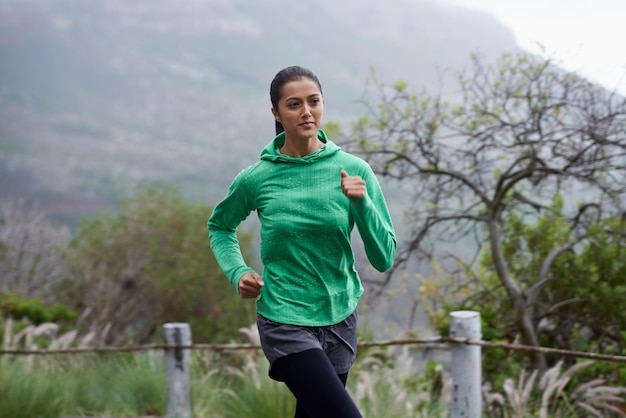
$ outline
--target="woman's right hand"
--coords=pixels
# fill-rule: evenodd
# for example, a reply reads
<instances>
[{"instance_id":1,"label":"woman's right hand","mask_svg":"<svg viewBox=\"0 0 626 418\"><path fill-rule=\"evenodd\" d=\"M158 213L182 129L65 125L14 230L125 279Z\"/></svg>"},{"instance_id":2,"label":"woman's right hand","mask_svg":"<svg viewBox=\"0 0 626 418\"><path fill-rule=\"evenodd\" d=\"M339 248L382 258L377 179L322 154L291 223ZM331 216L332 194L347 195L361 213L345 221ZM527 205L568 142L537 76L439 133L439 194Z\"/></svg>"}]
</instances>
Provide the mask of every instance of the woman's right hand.
<instances>
[{"instance_id":1,"label":"woman's right hand","mask_svg":"<svg viewBox=\"0 0 626 418\"><path fill-rule=\"evenodd\" d=\"M239 294L241 298L255 298L259 296L261 292L261 288L265 285L260 275L255 272L247 273L242 276L239 281Z\"/></svg>"}]
</instances>

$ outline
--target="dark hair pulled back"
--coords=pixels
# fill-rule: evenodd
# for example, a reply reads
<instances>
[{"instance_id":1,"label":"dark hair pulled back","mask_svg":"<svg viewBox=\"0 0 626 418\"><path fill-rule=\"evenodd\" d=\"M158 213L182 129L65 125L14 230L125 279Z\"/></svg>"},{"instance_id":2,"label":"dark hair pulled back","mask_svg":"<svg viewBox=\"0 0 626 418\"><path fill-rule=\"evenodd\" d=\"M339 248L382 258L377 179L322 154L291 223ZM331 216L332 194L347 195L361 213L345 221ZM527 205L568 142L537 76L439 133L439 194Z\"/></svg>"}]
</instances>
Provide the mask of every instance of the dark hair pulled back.
<instances>
[{"instance_id":1,"label":"dark hair pulled back","mask_svg":"<svg viewBox=\"0 0 626 418\"><path fill-rule=\"evenodd\" d=\"M281 97L283 86L289 82L300 80L303 78L307 78L315 82L322 93L322 87L316 75L311 70L298 66L291 66L283 69L276 74L270 85L270 98L273 109L278 112L278 103ZM284 129L281 123L275 120L276 132L277 135L285 130Z\"/></svg>"}]
</instances>

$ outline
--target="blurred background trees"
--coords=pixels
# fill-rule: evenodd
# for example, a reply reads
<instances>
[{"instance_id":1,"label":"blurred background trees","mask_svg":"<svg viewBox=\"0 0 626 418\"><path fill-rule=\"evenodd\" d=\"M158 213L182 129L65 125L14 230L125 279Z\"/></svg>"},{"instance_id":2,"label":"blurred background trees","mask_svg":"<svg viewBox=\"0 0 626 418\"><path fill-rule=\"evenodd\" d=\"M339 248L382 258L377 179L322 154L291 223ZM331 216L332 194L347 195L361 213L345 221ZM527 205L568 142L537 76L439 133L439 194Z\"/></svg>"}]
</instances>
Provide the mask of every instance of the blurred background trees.
<instances>
[{"instance_id":1,"label":"blurred background trees","mask_svg":"<svg viewBox=\"0 0 626 418\"><path fill-rule=\"evenodd\" d=\"M58 230L51 224L38 224L39 218L28 212L22 214L27 220L17 222L7 217L2 230L3 269L13 269L3 276L2 293L11 292L25 299L36 298L48 301L57 301L80 316L80 324L94 332L96 344L144 343L156 338L163 322L189 322L193 328L195 342L224 342L238 335L238 329L254 321L254 305L241 300L216 263L209 246L206 223L212 209L205 205L186 201L174 187L153 184L145 184L138 187L134 195L124 200L118 213L106 211L81 221L70 243L65 230ZM243 232L240 237L244 256L250 259L251 234ZM26 248L31 241L37 244ZM66 241L60 241L61 232ZM55 269L43 267L53 265Z\"/></svg>"},{"instance_id":2,"label":"blurred background trees","mask_svg":"<svg viewBox=\"0 0 626 418\"><path fill-rule=\"evenodd\" d=\"M0 293L11 291L21 294L26 297L38 296L49 302L54 298L53 289L67 274L67 267L63 256L71 237L71 232L69 228L56 226L46 217L44 212L35 206L28 206L19 200L4 200L0 206Z\"/></svg>"}]
</instances>

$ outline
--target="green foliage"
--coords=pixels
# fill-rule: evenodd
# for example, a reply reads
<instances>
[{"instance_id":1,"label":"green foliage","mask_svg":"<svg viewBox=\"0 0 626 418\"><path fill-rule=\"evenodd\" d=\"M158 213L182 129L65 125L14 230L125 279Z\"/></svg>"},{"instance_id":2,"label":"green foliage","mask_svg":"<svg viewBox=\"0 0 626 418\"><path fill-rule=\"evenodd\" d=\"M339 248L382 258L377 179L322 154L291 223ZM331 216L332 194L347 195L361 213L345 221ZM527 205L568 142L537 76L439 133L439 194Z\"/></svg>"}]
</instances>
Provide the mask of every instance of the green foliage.
<instances>
[{"instance_id":1,"label":"green foliage","mask_svg":"<svg viewBox=\"0 0 626 418\"><path fill-rule=\"evenodd\" d=\"M119 213L104 212L95 218L82 220L72 246L73 256L71 260L74 275L66 281L58 293L59 297L78 310L89 309L92 313L90 325L97 333L97 340L105 338L110 341L130 340L145 342L157 336L164 322L188 322L194 331L193 342L226 341L234 337L238 328L253 322L254 305L241 300L217 264L210 249L206 224L212 210L208 206L185 201L174 188L152 184L139 186L132 199L124 200ZM240 239L244 255L249 259L250 234L242 233Z\"/></svg>"},{"instance_id":2,"label":"green foliage","mask_svg":"<svg viewBox=\"0 0 626 418\"><path fill-rule=\"evenodd\" d=\"M615 308L626 296L626 288L623 284L623 278L626 273L626 264L623 246L623 221L619 218L608 218L589 229L585 240L571 251L561 254L550 267L550 278L540 296L535 315L537 322L542 321L542 336L546 344L556 347L586 351L593 347L604 346L603 351L621 355L623 348L623 338L620 332L626 325L626 313ZM513 215L507 220L503 246L511 272L526 290L537 284L537 275L549 252L568 239L572 232L562 213L562 199L557 197L552 207L534 222L529 222ZM493 272L490 255L486 253L483 259L484 267ZM588 337L579 338L583 331Z\"/></svg>"},{"instance_id":3,"label":"green foliage","mask_svg":"<svg viewBox=\"0 0 626 418\"><path fill-rule=\"evenodd\" d=\"M58 322L71 321L75 320L77 316L75 312L69 310L66 306L56 303L49 307L46 307L43 301L39 298L25 298L10 292L0 294L0 311L4 316L13 318L17 320L25 319L35 324L41 324L45 322Z\"/></svg>"},{"instance_id":4,"label":"green foliage","mask_svg":"<svg viewBox=\"0 0 626 418\"><path fill-rule=\"evenodd\" d=\"M89 355L85 354L68 359L67 357L49 357L37 359L37 367L32 367L27 358L19 358L9 362L0 362L0 415L13 418L54 417L73 415L127 416L164 415L166 407L164 395L167 391L161 356L148 353L125 355L117 353L110 355Z\"/></svg>"},{"instance_id":5,"label":"green foliage","mask_svg":"<svg viewBox=\"0 0 626 418\"><path fill-rule=\"evenodd\" d=\"M399 93L400 93L406 90L408 86L408 84L406 81L402 80L396 80L393 85L393 88Z\"/></svg>"},{"instance_id":6,"label":"green foliage","mask_svg":"<svg viewBox=\"0 0 626 418\"><path fill-rule=\"evenodd\" d=\"M626 328L626 313L616 308L626 297L626 288L622 285L626 272L626 264L622 237L616 233L624 222L620 219L608 219L589 230L587 239L574 250L560 255L550 269L550 279L540 297L535 315L543 345L579 351L591 351L622 355L624 340L620 330ZM561 203L558 198L553 210L540 217L535 224L525 224L518 218L512 216L507 225L509 229L504 245L511 270L518 280L528 289L536 283L540 264L550 250L567 239L571 231L560 213ZM499 321L493 323L502 335L514 333L514 324L509 314L508 321L502 321L502 314ZM621 376L610 371L613 367L605 363L594 366L596 375L611 376L619 380ZM483 260L488 265L490 258L486 255Z\"/></svg>"},{"instance_id":7,"label":"green foliage","mask_svg":"<svg viewBox=\"0 0 626 418\"><path fill-rule=\"evenodd\" d=\"M626 297L626 289L622 281L626 274L626 256L624 248L624 221L620 218L608 218L589 229L585 239L570 251L561 254L554 260L549 271L549 278L544 285L533 310L533 317L543 346L587 352L600 352L618 355L624 355L624 336L621 330L626 329L626 312L616 308ZM496 271L491 251L486 247L481 254L479 265L475 268L461 265L457 274L452 274L440 268L436 261L432 267L431 276L422 281L418 297L434 327L444 336L449 328L448 312L467 309L480 311L483 337L486 341L512 343L520 341L516 319L516 307L505 291ZM502 228L502 248L510 274L525 293L537 285L542 265L550 251L569 239L572 231L563 214L563 198L557 194L552 204L538 218L522 217L515 213L510 213ZM485 351L483 359L483 372L485 379L498 386L504 383L505 376L515 375L531 365L523 353L491 348ZM603 376L610 382L624 383L624 366L607 363L595 363L581 373L589 376ZM556 364L559 358L549 358L549 364Z\"/></svg>"}]
</instances>

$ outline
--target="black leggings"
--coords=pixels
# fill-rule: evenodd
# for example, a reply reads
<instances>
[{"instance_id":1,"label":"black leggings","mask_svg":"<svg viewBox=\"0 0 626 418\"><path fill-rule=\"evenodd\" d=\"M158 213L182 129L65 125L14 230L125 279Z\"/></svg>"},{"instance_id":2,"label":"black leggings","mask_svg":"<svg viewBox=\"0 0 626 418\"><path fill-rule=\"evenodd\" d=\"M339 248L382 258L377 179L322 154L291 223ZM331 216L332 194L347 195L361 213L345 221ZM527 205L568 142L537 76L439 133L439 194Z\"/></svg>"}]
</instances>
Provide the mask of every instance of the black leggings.
<instances>
[{"instance_id":1,"label":"black leggings","mask_svg":"<svg viewBox=\"0 0 626 418\"><path fill-rule=\"evenodd\" d=\"M297 402L295 418L362 418L362 416L345 388L348 373L338 375L324 352L320 349L312 349L305 351L280 358L274 362L273 368L286 384L296 398Z\"/></svg>"}]
</instances>

